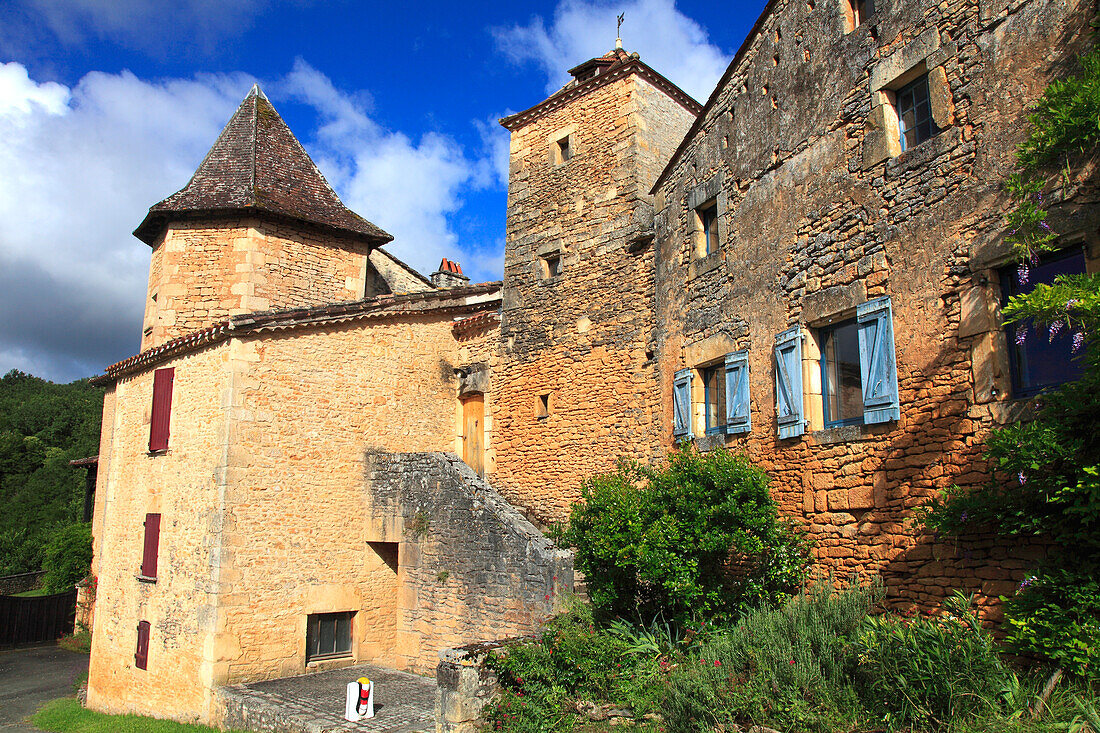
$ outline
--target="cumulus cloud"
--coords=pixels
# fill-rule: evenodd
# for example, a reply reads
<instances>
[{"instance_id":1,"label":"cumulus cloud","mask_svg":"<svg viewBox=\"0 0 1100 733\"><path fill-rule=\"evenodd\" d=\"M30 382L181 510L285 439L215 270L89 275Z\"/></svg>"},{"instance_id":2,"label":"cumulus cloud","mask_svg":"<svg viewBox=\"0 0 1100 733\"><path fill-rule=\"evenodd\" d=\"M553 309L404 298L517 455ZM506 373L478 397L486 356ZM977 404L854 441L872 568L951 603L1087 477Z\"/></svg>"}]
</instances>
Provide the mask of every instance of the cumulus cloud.
<instances>
[{"instance_id":1,"label":"cumulus cloud","mask_svg":"<svg viewBox=\"0 0 1100 733\"><path fill-rule=\"evenodd\" d=\"M129 234L150 205L183 187L254 80L240 73L150 82L129 74L89 73L70 89L55 83L36 83L19 63L0 64L0 186L0 354L0 374L14 367L60 381L88 375L137 351L150 250ZM369 116L370 97L337 90L325 76L300 60L286 77L265 85L275 103L302 103L315 114L316 123L307 130L294 130L347 205L396 236L390 250L414 266L430 272L443 256L462 260L474 279L500 277L498 243L460 243L448 218L462 207L464 191L499 184L479 150L469 155L452 139L434 132L416 139L381 127Z\"/></svg>"},{"instance_id":2,"label":"cumulus cloud","mask_svg":"<svg viewBox=\"0 0 1100 733\"><path fill-rule=\"evenodd\" d=\"M540 16L534 16L527 24L493 29L493 35L499 49L516 63L535 62L547 75L546 91L551 94L569 80L568 69L587 59L604 54L613 47L617 14L625 14L622 35L625 49L639 52L643 60L701 102L708 97L730 60L730 55L709 42L706 29L677 10L674 0L622 0L614 2L563 0L557 5L550 23Z\"/></svg>"}]
</instances>

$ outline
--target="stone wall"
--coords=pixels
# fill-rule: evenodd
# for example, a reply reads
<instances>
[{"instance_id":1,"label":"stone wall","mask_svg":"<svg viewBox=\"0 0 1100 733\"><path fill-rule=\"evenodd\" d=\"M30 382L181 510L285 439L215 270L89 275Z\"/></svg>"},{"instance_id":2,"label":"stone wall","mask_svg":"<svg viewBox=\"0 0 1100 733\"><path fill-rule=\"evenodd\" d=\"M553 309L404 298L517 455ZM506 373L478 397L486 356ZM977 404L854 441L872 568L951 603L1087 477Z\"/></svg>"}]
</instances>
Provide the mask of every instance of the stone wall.
<instances>
[{"instance_id":1,"label":"stone wall","mask_svg":"<svg viewBox=\"0 0 1100 733\"><path fill-rule=\"evenodd\" d=\"M498 638L534 632L538 624L554 613L563 597L573 590L572 554L558 549L525 518L455 456L436 453L394 453L370 451L366 456L372 537L381 542L400 542L401 584L398 601L398 665L425 673L436 668L441 650L486 638Z\"/></svg>"},{"instance_id":2,"label":"stone wall","mask_svg":"<svg viewBox=\"0 0 1100 733\"><path fill-rule=\"evenodd\" d=\"M816 557L822 571L882 573L898 606L931 608L954 586L978 591L982 603L1012 590L1040 546L996 547L992 537L976 536L952 545L918 534L910 522L912 509L949 485L976 486L989 479L982 460L983 440L990 428L1026 407L1009 396L1004 338L997 324L997 266L1008 261L1001 220L1005 199L1000 187L1022 133L1026 107L1080 47L1088 17L1086 2L877 2L869 21L847 33L841 3L789 1L777 3L726 76L703 120L661 185L658 197L657 307L663 414L662 443L671 445L673 375L739 349L749 349L752 432L746 436L714 436L697 441L705 449L721 443L746 452L772 475L775 494L787 512L803 520L817 543ZM817 328L852 315L857 304L887 294L892 300L901 419L878 425L823 429ZM795 325L803 327L805 407L810 428L801 438L781 440L776 435L774 336ZM881 127L891 88L926 69L935 117L944 131L903 154L886 144L896 132ZM721 248L711 256L700 257L693 245L693 206L717 195ZM1096 214L1089 214L1078 225L1097 267ZM702 390L696 372L695 400Z\"/></svg>"},{"instance_id":3,"label":"stone wall","mask_svg":"<svg viewBox=\"0 0 1100 733\"><path fill-rule=\"evenodd\" d=\"M13 595L36 589L40 587L45 571L38 571L36 572L24 573L0 577L0 595Z\"/></svg>"},{"instance_id":4,"label":"stone wall","mask_svg":"<svg viewBox=\"0 0 1100 733\"><path fill-rule=\"evenodd\" d=\"M647 190L693 118L691 113L636 74L611 80L512 131L500 359L493 416L496 442L495 484L510 499L543 521L565 518L585 476L612 469L618 457L651 458L658 439L653 431L657 399L651 336L653 249L634 240L649 230L653 210ZM567 135L572 157L563 162L556 160L553 147ZM554 257L561 268L557 275L549 271Z\"/></svg>"},{"instance_id":5,"label":"stone wall","mask_svg":"<svg viewBox=\"0 0 1100 733\"><path fill-rule=\"evenodd\" d=\"M257 219L219 220L178 222L169 226L153 249L141 349L146 349L242 313L358 300L364 296L368 246L356 240L308 227Z\"/></svg>"},{"instance_id":6,"label":"stone wall","mask_svg":"<svg viewBox=\"0 0 1100 733\"><path fill-rule=\"evenodd\" d=\"M495 673L486 665L488 655L505 647L506 641L480 642L453 649L445 649L440 652L440 661L436 671L437 687L436 715L437 733L475 733L483 728L482 712L485 706L495 701L501 689Z\"/></svg>"},{"instance_id":7,"label":"stone wall","mask_svg":"<svg viewBox=\"0 0 1100 733\"><path fill-rule=\"evenodd\" d=\"M218 621L217 600L230 569L223 559L225 457L230 437L225 406L231 401L232 384L224 363L231 358L233 346L229 343L174 359L163 365L175 368L169 447L165 453L149 454L148 447L153 369L118 380L105 402L95 513L93 519L95 550L94 569L98 579L88 686L88 704L92 709L114 713L136 712L194 720L210 715L212 670L209 641ZM145 514L161 513L158 573L154 583L138 580L142 560ZM144 620L151 624L147 671L135 667L138 622Z\"/></svg>"}]
</instances>

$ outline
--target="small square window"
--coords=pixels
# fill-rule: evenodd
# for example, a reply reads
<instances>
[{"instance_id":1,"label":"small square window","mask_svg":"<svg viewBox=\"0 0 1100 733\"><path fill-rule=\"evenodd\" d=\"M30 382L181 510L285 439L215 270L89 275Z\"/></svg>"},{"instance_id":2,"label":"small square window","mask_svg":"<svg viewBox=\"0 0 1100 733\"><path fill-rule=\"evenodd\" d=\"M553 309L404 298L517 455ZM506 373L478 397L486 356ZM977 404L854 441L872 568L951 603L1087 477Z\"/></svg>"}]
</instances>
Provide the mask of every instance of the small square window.
<instances>
[{"instance_id":1,"label":"small square window","mask_svg":"<svg viewBox=\"0 0 1100 733\"><path fill-rule=\"evenodd\" d=\"M339 613L311 614L307 620L307 663L312 661L350 656L353 612L341 612Z\"/></svg>"},{"instance_id":2,"label":"small square window","mask_svg":"<svg viewBox=\"0 0 1100 733\"><path fill-rule=\"evenodd\" d=\"M544 419L548 417L549 413L549 393L538 396L536 402L536 417L539 419Z\"/></svg>"},{"instance_id":3,"label":"small square window","mask_svg":"<svg viewBox=\"0 0 1100 733\"><path fill-rule=\"evenodd\" d=\"M704 388L705 418L705 434L714 434L724 432L726 421L726 382L724 365L720 364L702 368L701 373Z\"/></svg>"},{"instance_id":4,"label":"small square window","mask_svg":"<svg viewBox=\"0 0 1100 733\"><path fill-rule=\"evenodd\" d=\"M572 142L572 135L567 135L556 140L551 146L552 160L555 165L560 165L566 163L573 157L574 153Z\"/></svg>"},{"instance_id":5,"label":"small square window","mask_svg":"<svg viewBox=\"0 0 1100 733\"><path fill-rule=\"evenodd\" d=\"M1071 332L1064 328L1052 336L1047 328L1038 331L1031 322L1020 324L1005 324L1005 330L1008 343L1012 393L1014 397L1027 397L1049 388L1080 379L1085 371L1080 354L1073 353ZM1021 282L1019 266L1013 265L1001 269L1000 278L1004 301L1013 296L1027 294L1040 284L1051 284L1059 274L1085 274L1085 258L1083 249L1075 248L1056 253L1029 267L1026 282Z\"/></svg>"},{"instance_id":6,"label":"small square window","mask_svg":"<svg viewBox=\"0 0 1100 733\"><path fill-rule=\"evenodd\" d=\"M900 147L903 152L933 137L941 131L932 118L928 78L928 74L923 74L919 78L897 90L895 94Z\"/></svg>"},{"instance_id":7,"label":"small square window","mask_svg":"<svg viewBox=\"0 0 1100 733\"><path fill-rule=\"evenodd\" d=\"M541 256L541 263L542 276L543 280L558 277L562 271L561 255L557 253Z\"/></svg>"},{"instance_id":8,"label":"small square window","mask_svg":"<svg viewBox=\"0 0 1100 733\"><path fill-rule=\"evenodd\" d=\"M847 425L864 424L864 404L857 322L853 319L820 330L819 335L821 347L822 393L824 413L825 428Z\"/></svg>"}]
</instances>

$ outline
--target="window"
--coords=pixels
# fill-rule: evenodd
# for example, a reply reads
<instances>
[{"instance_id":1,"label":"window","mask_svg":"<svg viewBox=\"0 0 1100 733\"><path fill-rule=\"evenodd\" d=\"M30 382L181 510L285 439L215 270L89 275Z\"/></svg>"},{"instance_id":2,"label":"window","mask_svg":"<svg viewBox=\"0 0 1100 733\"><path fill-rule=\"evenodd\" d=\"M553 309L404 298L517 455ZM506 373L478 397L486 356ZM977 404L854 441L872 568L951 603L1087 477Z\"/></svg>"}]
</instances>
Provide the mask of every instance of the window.
<instances>
[{"instance_id":1,"label":"window","mask_svg":"<svg viewBox=\"0 0 1100 733\"><path fill-rule=\"evenodd\" d=\"M696 209L696 248L698 257L705 256L717 251L719 246L718 209L716 201L701 206Z\"/></svg>"},{"instance_id":2,"label":"window","mask_svg":"<svg viewBox=\"0 0 1100 733\"><path fill-rule=\"evenodd\" d=\"M543 419L549 417L549 393L545 394L539 395L536 402L536 417L539 419Z\"/></svg>"},{"instance_id":3,"label":"window","mask_svg":"<svg viewBox=\"0 0 1100 733\"><path fill-rule=\"evenodd\" d=\"M157 576L157 565L159 550L159 534L161 514L147 514L144 524L143 558L139 577L144 580L155 580Z\"/></svg>"},{"instance_id":4,"label":"window","mask_svg":"<svg viewBox=\"0 0 1100 733\"><path fill-rule=\"evenodd\" d=\"M811 352L810 363L821 371L822 383L820 403L812 392L810 408L821 406L824 424L813 421L823 427L879 423L900 419L900 408L890 299L886 297L863 303L856 308L856 318L818 329L815 333L821 356L819 364ZM776 335L774 351L778 434L780 438L792 438L803 434L806 428L806 409L803 379L803 336L801 327L797 326Z\"/></svg>"},{"instance_id":5,"label":"window","mask_svg":"<svg viewBox=\"0 0 1100 733\"><path fill-rule=\"evenodd\" d=\"M150 625L148 621L140 621L137 627L137 642L135 656L135 666L139 669L146 670L148 662L148 653L150 629Z\"/></svg>"},{"instance_id":6,"label":"window","mask_svg":"<svg viewBox=\"0 0 1100 733\"><path fill-rule=\"evenodd\" d=\"M725 373L724 364L720 364L703 368L701 372L704 389L705 417L705 431L708 435L722 432L726 422L725 417L726 400L725 395Z\"/></svg>"},{"instance_id":7,"label":"window","mask_svg":"<svg viewBox=\"0 0 1100 733\"><path fill-rule=\"evenodd\" d=\"M351 655L351 637L353 612L339 612L341 613L311 614L307 620L307 662Z\"/></svg>"},{"instance_id":8,"label":"window","mask_svg":"<svg viewBox=\"0 0 1100 733\"><path fill-rule=\"evenodd\" d=\"M863 424L863 401L857 323L852 319L820 331L822 394L824 409L824 424L826 428L844 425Z\"/></svg>"},{"instance_id":9,"label":"window","mask_svg":"<svg viewBox=\"0 0 1100 733\"><path fill-rule=\"evenodd\" d=\"M170 427L170 418L174 377L174 368L156 369L154 376L150 427L149 452L161 452L167 450L168 446Z\"/></svg>"},{"instance_id":10,"label":"window","mask_svg":"<svg viewBox=\"0 0 1100 733\"><path fill-rule=\"evenodd\" d=\"M574 151L572 143L572 135L568 134L556 140L551 144L551 157L554 165L560 165L569 161L574 155Z\"/></svg>"},{"instance_id":11,"label":"window","mask_svg":"<svg viewBox=\"0 0 1100 733\"><path fill-rule=\"evenodd\" d=\"M560 254L554 254L543 257L544 274L544 278L548 279L556 277L561 274L561 258Z\"/></svg>"},{"instance_id":12,"label":"window","mask_svg":"<svg viewBox=\"0 0 1100 733\"><path fill-rule=\"evenodd\" d=\"M1010 348L1009 354L1012 394L1018 398L1033 395L1045 389L1078 379L1083 375L1083 363L1072 350L1072 334L1063 328L1052 337L1047 329L1037 331L1031 323L1024 325L1009 324L1005 326L1007 340ZM1085 258L1083 249L1075 248L1056 253L1030 266L1026 282L1021 283L1020 270L1015 266L1003 268L1000 273L1004 301L1014 295L1030 293L1038 284L1051 284L1058 275L1085 273Z\"/></svg>"},{"instance_id":13,"label":"window","mask_svg":"<svg viewBox=\"0 0 1100 733\"><path fill-rule=\"evenodd\" d=\"M691 385L692 377L690 368L676 372L674 376L673 409L673 437L680 440L687 440L692 438L691 421Z\"/></svg>"},{"instance_id":14,"label":"window","mask_svg":"<svg viewBox=\"0 0 1100 733\"><path fill-rule=\"evenodd\" d=\"M900 147L903 152L938 134L940 130L932 118L928 79L928 75L924 74L912 82L902 87L895 92Z\"/></svg>"},{"instance_id":15,"label":"window","mask_svg":"<svg viewBox=\"0 0 1100 733\"><path fill-rule=\"evenodd\" d=\"M846 0L846 5L845 9L846 13L847 28L849 32L867 21L868 17L874 12L874 7L873 0Z\"/></svg>"}]
</instances>

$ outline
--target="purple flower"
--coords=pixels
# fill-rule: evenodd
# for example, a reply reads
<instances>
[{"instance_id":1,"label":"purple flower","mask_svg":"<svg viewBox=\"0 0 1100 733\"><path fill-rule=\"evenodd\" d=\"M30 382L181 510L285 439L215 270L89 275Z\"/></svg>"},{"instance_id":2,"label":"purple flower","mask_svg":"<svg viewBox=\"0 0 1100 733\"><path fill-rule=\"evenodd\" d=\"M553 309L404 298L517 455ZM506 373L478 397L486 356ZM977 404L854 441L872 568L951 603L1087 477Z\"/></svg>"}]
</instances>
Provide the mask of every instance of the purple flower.
<instances>
[{"instance_id":1,"label":"purple flower","mask_svg":"<svg viewBox=\"0 0 1100 733\"><path fill-rule=\"evenodd\" d=\"M1037 251L1031 252L1031 256L1030 260L1032 265L1039 265L1039 256Z\"/></svg>"},{"instance_id":2,"label":"purple flower","mask_svg":"<svg viewBox=\"0 0 1100 733\"><path fill-rule=\"evenodd\" d=\"M1027 480L1027 476L1022 471L1018 473L1018 480L1021 485L1022 485L1026 484Z\"/></svg>"},{"instance_id":3,"label":"purple flower","mask_svg":"<svg viewBox=\"0 0 1100 733\"><path fill-rule=\"evenodd\" d=\"M1035 578L1034 576L1027 576L1020 584L1018 589L1023 590L1028 587L1034 582Z\"/></svg>"},{"instance_id":4,"label":"purple flower","mask_svg":"<svg viewBox=\"0 0 1100 733\"><path fill-rule=\"evenodd\" d=\"M968 521L969 516L967 512L965 511L964 511L960 514L959 519L960 522L964 522Z\"/></svg>"},{"instance_id":5,"label":"purple flower","mask_svg":"<svg viewBox=\"0 0 1100 733\"><path fill-rule=\"evenodd\" d=\"M1052 230L1051 229L1049 225L1048 225L1046 221L1039 222L1039 226L1043 229L1048 232Z\"/></svg>"},{"instance_id":6,"label":"purple flower","mask_svg":"<svg viewBox=\"0 0 1100 733\"><path fill-rule=\"evenodd\" d=\"M1027 328L1021 328L1016 331L1015 342L1018 345L1024 345L1026 341Z\"/></svg>"},{"instance_id":7,"label":"purple flower","mask_svg":"<svg viewBox=\"0 0 1100 733\"><path fill-rule=\"evenodd\" d=\"M1065 305L1065 309L1067 312L1079 304L1079 299L1068 299Z\"/></svg>"},{"instance_id":8,"label":"purple flower","mask_svg":"<svg viewBox=\"0 0 1100 733\"><path fill-rule=\"evenodd\" d=\"M1084 344L1085 337L1082 332L1076 332L1073 337L1073 352L1076 352L1080 350Z\"/></svg>"},{"instance_id":9,"label":"purple flower","mask_svg":"<svg viewBox=\"0 0 1100 733\"><path fill-rule=\"evenodd\" d=\"M1049 339L1052 343L1053 340L1060 332L1063 329L1065 324L1062 320L1056 320L1050 325L1049 330Z\"/></svg>"},{"instance_id":10,"label":"purple flower","mask_svg":"<svg viewBox=\"0 0 1100 733\"><path fill-rule=\"evenodd\" d=\"M1018 282L1022 285L1027 283L1029 278L1029 270L1028 266L1026 262L1021 262L1018 268Z\"/></svg>"}]
</instances>

